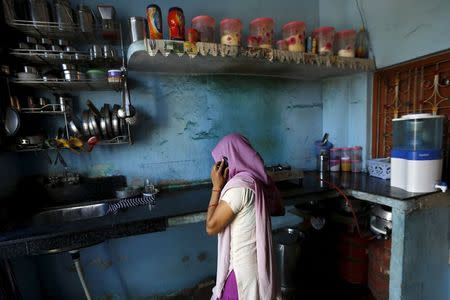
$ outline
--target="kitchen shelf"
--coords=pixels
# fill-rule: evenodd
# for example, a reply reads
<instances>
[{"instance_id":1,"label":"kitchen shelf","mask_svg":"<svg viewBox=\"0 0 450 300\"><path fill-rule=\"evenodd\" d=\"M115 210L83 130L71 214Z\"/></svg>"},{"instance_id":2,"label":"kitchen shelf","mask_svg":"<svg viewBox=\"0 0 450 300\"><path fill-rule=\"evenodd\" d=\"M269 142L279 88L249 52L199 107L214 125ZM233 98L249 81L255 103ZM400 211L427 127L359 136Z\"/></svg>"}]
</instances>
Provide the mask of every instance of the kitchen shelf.
<instances>
[{"instance_id":1,"label":"kitchen shelf","mask_svg":"<svg viewBox=\"0 0 450 300\"><path fill-rule=\"evenodd\" d=\"M61 105L59 104L47 104L47 105L37 108L23 108L19 109L20 113L28 114L47 115L62 115L66 114L66 111L61 111Z\"/></svg>"},{"instance_id":2,"label":"kitchen shelf","mask_svg":"<svg viewBox=\"0 0 450 300\"><path fill-rule=\"evenodd\" d=\"M203 43L199 42L195 45L187 42L160 40L146 40L135 42L128 47L128 64L129 70L161 74L216 75L241 75L275 77L309 80L314 80L373 71L375 66L373 61L369 59L348 58L333 56L323 56L314 54L294 52L272 49L249 48L209 43Z\"/></svg>"},{"instance_id":3,"label":"kitchen shelf","mask_svg":"<svg viewBox=\"0 0 450 300\"><path fill-rule=\"evenodd\" d=\"M104 68L117 68L121 66L121 57L107 58L98 58L91 60L89 52L85 52L81 51L73 52L53 51L47 50L21 49L11 49L10 55L29 62L37 64L46 64L59 67L63 63L74 63L78 65L89 66Z\"/></svg>"},{"instance_id":4,"label":"kitchen shelf","mask_svg":"<svg viewBox=\"0 0 450 300\"><path fill-rule=\"evenodd\" d=\"M24 80L14 79L10 81L12 83L32 88L39 89L49 89L55 91L82 91L80 90L93 91L114 90L119 91L122 85L120 83L114 84L108 83L107 79L97 80L79 80L67 81L62 79L52 80L45 80L41 79L31 80Z\"/></svg>"},{"instance_id":5,"label":"kitchen shelf","mask_svg":"<svg viewBox=\"0 0 450 300\"><path fill-rule=\"evenodd\" d=\"M20 20L14 19L7 22L8 26L26 35L30 35L36 37L45 37L53 39L63 39L71 41L84 42L97 42L100 40L104 40L116 43L120 41L120 23L112 23L111 28L105 29L97 25L91 32L83 32L79 26L75 24L66 23L64 24L59 24L56 22L40 22L25 20Z\"/></svg>"}]
</instances>

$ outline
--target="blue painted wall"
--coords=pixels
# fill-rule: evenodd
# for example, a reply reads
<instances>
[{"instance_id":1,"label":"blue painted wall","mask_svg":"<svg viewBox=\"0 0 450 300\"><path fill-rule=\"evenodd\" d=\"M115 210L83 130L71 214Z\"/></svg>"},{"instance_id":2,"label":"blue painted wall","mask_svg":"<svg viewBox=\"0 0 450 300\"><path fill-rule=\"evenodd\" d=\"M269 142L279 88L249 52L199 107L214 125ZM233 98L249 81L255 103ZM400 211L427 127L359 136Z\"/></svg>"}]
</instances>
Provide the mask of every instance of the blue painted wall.
<instances>
[{"instance_id":1,"label":"blue painted wall","mask_svg":"<svg viewBox=\"0 0 450 300\"><path fill-rule=\"evenodd\" d=\"M239 131L246 135L268 164L287 163L305 169L315 168L312 145L313 141L320 138L322 133L322 93L321 82L302 82L294 80L242 77L218 77L156 76L140 73L130 73L133 103L138 112L138 125L132 129L135 140L134 146L98 147L90 154L63 154L71 168L87 176L99 176L119 174L127 176L130 184L141 183L147 177L158 183L176 182L208 179L212 162L210 151L221 137L230 132ZM138 299L190 287L202 280L215 274L216 239L206 236L203 223L172 228L166 232L123 238L82 250L82 262L95 299ZM214 16L218 22L225 17L239 17L243 22L246 33L250 19L262 16L271 16L276 20L278 36L282 24L295 19L305 20L311 28L317 27L319 18L318 2L304 1L288 1L274 2L254 0L244 2L235 0L224 2L216 0L206 2L196 0L187 2L183 1L159 1L165 19L169 6L182 6L187 21L196 15L207 14ZM82 291L76 277L68 253L49 256L16 259L14 263L19 283L26 299L50 299L82 299ZM112 92L80 92L73 95L77 97L75 109L78 113L88 98L99 106L105 103L120 103L120 94ZM122 21L133 15L145 15L144 10L149 1L109 1L116 9ZM46 164L43 158L34 161L34 154L25 154L26 161L33 161L33 168L27 173L36 173L43 169L52 174L59 170ZM96 1L82 1L92 7Z\"/></svg>"}]
</instances>

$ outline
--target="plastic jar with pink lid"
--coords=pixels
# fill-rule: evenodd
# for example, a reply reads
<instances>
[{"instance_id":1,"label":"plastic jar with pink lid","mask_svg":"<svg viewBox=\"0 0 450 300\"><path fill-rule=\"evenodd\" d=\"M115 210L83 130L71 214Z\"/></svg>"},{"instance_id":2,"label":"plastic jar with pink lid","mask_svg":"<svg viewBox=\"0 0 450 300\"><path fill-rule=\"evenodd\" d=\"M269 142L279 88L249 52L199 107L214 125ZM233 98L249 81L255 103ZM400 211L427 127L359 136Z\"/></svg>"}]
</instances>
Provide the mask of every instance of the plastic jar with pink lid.
<instances>
[{"instance_id":1,"label":"plastic jar with pink lid","mask_svg":"<svg viewBox=\"0 0 450 300\"><path fill-rule=\"evenodd\" d=\"M361 172L362 170L362 161L360 160L351 160L351 171L357 173Z\"/></svg>"},{"instance_id":2,"label":"plastic jar with pink lid","mask_svg":"<svg viewBox=\"0 0 450 300\"><path fill-rule=\"evenodd\" d=\"M215 20L213 17L204 15L206 16L197 16L193 18L191 22L192 26L192 28L197 30L199 34L200 42L208 42L212 43L214 42Z\"/></svg>"},{"instance_id":3,"label":"plastic jar with pink lid","mask_svg":"<svg viewBox=\"0 0 450 300\"><path fill-rule=\"evenodd\" d=\"M356 146L351 148L351 159L353 160L357 160L361 161L362 159L362 147L360 146Z\"/></svg>"},{"instance_id":4,"label":"plastic jar with pink lid","mask_svg":"<svg viewBox=\"0 0 450 300\"><path fill-rule=\"evenodd\" d=\"M299 21L293 21L288 23L283 26L282 31L283 39L287 40L288 46L288 50L295 52L305 52L305 33L306 27L305 22Z\"/></svg>"},{"instance_id":5,"label":"plastic jar with pink lid","mask_svg":"<svg viewBox=\"0 0 450 300\"><path fill-rule=\"evenodd\" d=\"M318 53L322 55L332 55L333 53L333 49L335 34L335 28L333 27L322 27L315 29L313 33L314 38L317 40L318 49Z\"/></svg>"},{"instance_id":6,"label":"plastic jar with pink lid","mask_svg":"<svg viewBox=\"0 0 450 300\"><path fill-rule=\"evenodd\" d=\"M223 19L220 24L221 40L221 44L233 46L239 46L241 42L241 36L242 24L240 20L238 19L233 19L229 18L227 19Z\"/></svg>"},{"instance_id":7,"label":"plastic jar with pink lid","mask_svg":"<svg viewBox=\"0 0 450 300\"><path fill-rule=\"evenodd\" d=\"M272 48L274 31L274 23L273 19L269 18L258 18L250 21L250 36L256 37L259 48Z\"/></svg>"},{"instance_id":8,"label":"plastic jar with pink lid","mask_svg":"<svg viewBox=\"0 0 450 300\"><path fill-rule=\"evenodd\" d=\"M330 151L330 160L340 160L341 156L342 148L331 148Z\"/></svg>"},{"instance_id":9,"label":"plastic jar with pink lid","mask_svg":"<svg viewBox=\"0 0 450 300\"><path fill-rule=\"evenodd\" d=\"M288 49L288 42L287 44L286 40L279 40L276 42L276 46L278 50L283 50L287 51Z\"/></svg>"},{"instance_id":10,"label":"plastic jar with pink lid","mask_svg":"<svg viewBox=\"0 0 450 300\"><path fill-rule=\"evenodd\" d=\"M355 47L356 33L354 30L350 29L349 30L345 30L337 32L336 35L336 51L338 56L345 57L355 57Z\"/></svg>"},{"instance_id":11,"label":"plastic jar with pink lid","mask_svg":"<svg viewBox=\"0 0 450 300\"><path fill-rule=\"evenodd\" d=\"M351 172L352 169L351 164L351 148L342 148L341 155L341 170L344 172Z\"/></svg>"}]
</instances>

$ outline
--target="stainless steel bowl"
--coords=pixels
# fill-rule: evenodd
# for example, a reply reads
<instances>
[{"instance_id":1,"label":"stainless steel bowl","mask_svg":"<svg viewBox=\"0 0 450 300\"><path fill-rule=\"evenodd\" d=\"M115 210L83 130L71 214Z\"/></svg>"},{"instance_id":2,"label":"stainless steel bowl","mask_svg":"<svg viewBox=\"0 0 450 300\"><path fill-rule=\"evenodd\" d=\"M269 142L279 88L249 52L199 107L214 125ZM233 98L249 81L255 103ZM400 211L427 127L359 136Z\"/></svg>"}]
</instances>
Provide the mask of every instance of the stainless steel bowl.
<instances>
[{"instance_id":1,"label":"stainless steel bowl","mask_svg":"<svg viewBox=\"0 0 450 300\"><path fill-rule=\"evenodd\" d=\"M63 71L69 70L73 71L76 70L76 66L73 64L63 63L61 66Z\"/></svg>"}]
</instances>

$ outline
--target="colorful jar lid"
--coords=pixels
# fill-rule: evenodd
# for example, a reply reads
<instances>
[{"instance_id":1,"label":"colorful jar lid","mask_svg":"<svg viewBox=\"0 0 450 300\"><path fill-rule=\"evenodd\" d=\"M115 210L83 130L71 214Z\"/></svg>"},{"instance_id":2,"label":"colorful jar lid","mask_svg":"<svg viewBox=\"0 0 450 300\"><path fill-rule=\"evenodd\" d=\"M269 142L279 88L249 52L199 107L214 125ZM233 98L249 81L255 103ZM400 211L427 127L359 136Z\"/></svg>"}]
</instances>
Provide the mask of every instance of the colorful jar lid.
<instances>
[{"instance_id":1,"label":"colorful jar lid","mask_svg":"<svg viewBox=\"0 0 450 300\"><path fill-rule=\"evenodd\" d=\"M335 30L335 28L330 26L323 26L325 27L320 27L316 29L315 29L313 33L317 34L321 33L323 34L328 33Z\"/></svg>"},{"instance_id":2,"label":"colorful jar lid","mask_svg":"<svg viewBox=\"0 0 450 300\"><path fill-rule=\"evenodd\" d=\"M235 26L241 28L242 28L242 21L241 23L240 19L226 18L224 19L222 19L221 23L220 21L220 26Z\"/></svg>"},{"instance_id":3,"label":"colorful jar lid","mask_svg":"<svg viewBox=\"0 0 450 300\"><path fill-rule=\"evenodd\" d=\"M284 25L283 24L282 30L286 30L291 28L292 27L305 27L306 25L306 23L302 21L293 21L289 22Z\"/></svg>"},{"instance_id":4,"label":"colorful jar lid","mask_svg":"<svg viewBox=\"0 0 450 300\"><path fill-rule=\"evenodd\" d=\"M272 18L264 17L260 17L255 19L250 22L250 25L255 25L259 23L268 23L273 24L274 22Z\"/></svg>"},{"instance_id":5,"label":"colorful jar lid","mask_svg":"<svg viewBox=\"0 0 450 300\"><path fill-rule=\"evenodd\" d=\"M352 29L346 29L348 30L344 30L337 32L336 31L336 36L342 38L346 38L356 36L356 31Z\"/></svg>"},{"instance_id":6,"label":"colorful jar lid","mask_svg":"<svg viewBox=\"0 0 450 300\"><path fill-rule=\"evenodd\" d=\"M192 24L200 22L203 22L207 24L208 26L213 27L215 26L215 19L213 17L205 15L200 15L202 16L197 16L192 19Z\"/></svg>"}]
</instances>

